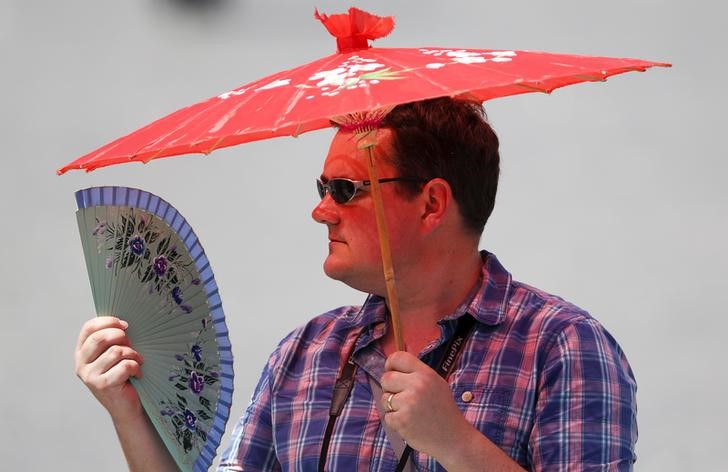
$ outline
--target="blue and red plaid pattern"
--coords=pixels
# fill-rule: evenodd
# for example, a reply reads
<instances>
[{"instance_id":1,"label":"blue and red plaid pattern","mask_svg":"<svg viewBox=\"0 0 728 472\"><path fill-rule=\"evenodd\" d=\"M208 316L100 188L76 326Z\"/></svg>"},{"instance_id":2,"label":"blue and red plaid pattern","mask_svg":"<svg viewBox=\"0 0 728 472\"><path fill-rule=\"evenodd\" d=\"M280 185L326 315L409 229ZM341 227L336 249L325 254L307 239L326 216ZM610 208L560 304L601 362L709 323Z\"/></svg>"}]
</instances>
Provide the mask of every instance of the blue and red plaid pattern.
<instances>
[{"instance_id":1,"label":"blue and red plaid pattern","mask_svg":"<svg viewBox=\"0 0 728 472\"><path fill-rule=\"evenodd\" d=\"M513 280L494 255L483 252L484 266L480 287L455 312L441 320L441 337L425 349L419 358L433 366L462 316L473 316L478 321L449 380L456 401L466 419L526 469L550 471L631 471L637 434L635 393L636 383L623 352L608 332L586 312L559 298ZM233 432L233 439L223 457L219 470L238 471L277 470L316 471L334 384L350 345L356 341L355 362L359 365L352 394L336 424L327 457L327 470L394 470L398 459L384 433L368 379L380 380L385 358L376 341L386 332L384 300L373 296L361 307L345 307L320 315L285 338L270 357L247 409ZM417 470L444 470L432 457L414 451L411 458Z\"/></svg>"}]
</instances>

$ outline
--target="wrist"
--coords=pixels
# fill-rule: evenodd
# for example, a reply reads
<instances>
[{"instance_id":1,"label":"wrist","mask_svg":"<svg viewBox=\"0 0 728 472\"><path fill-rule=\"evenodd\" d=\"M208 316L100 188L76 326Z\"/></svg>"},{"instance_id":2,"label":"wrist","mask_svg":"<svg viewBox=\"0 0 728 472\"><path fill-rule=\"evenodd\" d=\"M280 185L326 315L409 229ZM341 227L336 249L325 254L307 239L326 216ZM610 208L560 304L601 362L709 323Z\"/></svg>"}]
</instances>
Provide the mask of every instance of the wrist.
<instances>
[{"instance_id":1,"label":"wrist","mask_svg":"<svg viewBox=\"0 0 728 472\"><path fill-rule=\"evenodd\" d=\"M140 404L136 405L127 405L115 408L109 407L106 408L113 422L117 427L126 428L145 423L147 423L148 419L146 414Z\"/></svg>"}]
</instances>

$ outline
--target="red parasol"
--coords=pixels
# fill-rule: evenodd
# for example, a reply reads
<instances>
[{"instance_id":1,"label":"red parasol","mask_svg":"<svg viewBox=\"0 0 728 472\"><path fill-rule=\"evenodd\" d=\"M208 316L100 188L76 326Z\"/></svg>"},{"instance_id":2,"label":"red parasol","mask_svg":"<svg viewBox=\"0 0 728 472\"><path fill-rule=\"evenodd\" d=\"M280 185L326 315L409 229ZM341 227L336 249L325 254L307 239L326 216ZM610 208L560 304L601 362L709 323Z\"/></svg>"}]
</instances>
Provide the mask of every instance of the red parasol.
<instances>
[{"instance_id":1,"label":"red parasol","mask_svg":"<svg viewBox=\"0 0 728 472\"><path fill-rule=\"evenodd\" d=\"M393 17L379 17L352 7L347 14L330 15L314 14L337 40L336 53L299 67L274 74L177 111L77 159L58 170L59 175L71 169L93 170L101 167L132 161L148 162L153 159L191 153L209 153L218 148L279 136L294 135L331 126L331 120L350 122L352 114L363 132L377 126L377 115L365 115L373 111L382 115L398 104L445 96L464 97L482 102L494 98L532 92L548 93L560 87L587 81L603 81L610 76L631 71L643 71L654 66L670 67L670 64L633 59L556 54L531 51L448 48L438 47L410 48L372 48L368 42L390 34L394 26ZM385 273L396 337L400 339L397 316L394 278L378 188L373 185ZM377 182L373 159L369 158L372 184ZM363 147L373 146L374 140L363 140Z\"/></svg>"},{"instance_id":2,"label":"red parasol","mask_svg":"<svg viewBox=\"0 0 728 472\"><path fill-rule=\"evenodd\" d=\"M444 96L465 96L479 101L531 92L550 92L557 88L586 81L603 81L610 76L631 71L643 71L650 67L670 65L642 60L571 55L527 51L446 48L438 47L414 48L371 48L367 42L387 35L394 27L393 17L380 18L352 7L347 15L315 15L337 39L337 53L296 68L274 74L177 111L79 158L58 170L59 175L71 169L93 170L100 167L132 161L148 162L156 158L193 153L209 153L218 148L280 136L295 136L305 132L329 127L331 117L388 107L403 103Z\"/></svg>"}]
</instances>

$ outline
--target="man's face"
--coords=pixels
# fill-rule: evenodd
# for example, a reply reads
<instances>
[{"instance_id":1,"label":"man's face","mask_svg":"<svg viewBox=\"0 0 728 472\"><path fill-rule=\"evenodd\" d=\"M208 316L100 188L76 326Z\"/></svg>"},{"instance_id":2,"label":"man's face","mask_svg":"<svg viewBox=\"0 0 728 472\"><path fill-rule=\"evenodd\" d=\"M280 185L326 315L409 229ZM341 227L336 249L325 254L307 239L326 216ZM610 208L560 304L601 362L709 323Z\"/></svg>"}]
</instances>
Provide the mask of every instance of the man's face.
<instances>
[{"instance_id":1,"label":"man's face","mask_svg":"<svg viewBox=\"0 0 728 472\"><path fill-rule=\"evenodd\" d=\"M318 222L326 225L328 229L329 249L324 265L324 271L330 277L362 291L384 295L384 283L380 249L371 186L366 186L358 191L352 200L344 204L336 203L328 193L313 210L312 217ZM408 199L396 190L396 183L381 183L381 189L391 247L395 266L405 262L417 245L417 199ZM339 131L333 139L323 169L321 179L324 184L334 178L345 178L357 181L368 180L367 151L357 149L357 136L351 132ZM373 148L379 179L402 177L383 155L391 153L391 130L381 129L377 135L377 145Z\"/></svg>"}]
</instances>

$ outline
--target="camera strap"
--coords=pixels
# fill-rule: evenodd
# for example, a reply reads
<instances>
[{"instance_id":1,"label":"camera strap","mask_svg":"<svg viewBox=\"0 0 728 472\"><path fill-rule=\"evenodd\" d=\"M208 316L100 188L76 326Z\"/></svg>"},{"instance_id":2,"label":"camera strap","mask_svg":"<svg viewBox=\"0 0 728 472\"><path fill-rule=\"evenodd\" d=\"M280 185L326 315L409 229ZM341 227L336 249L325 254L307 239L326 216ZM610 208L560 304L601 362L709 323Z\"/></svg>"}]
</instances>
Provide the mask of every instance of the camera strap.
<instances>
[{"instance_id":1,"label":"camera strap","mask_svg":"<svg viewBox=\"0 0 728 472\"><path fill-rule=\"evenodd\" d=\"M357 367L353 360L354 348L361 333L358 333L353 341L348 347L348 355L335 384L329 414L329 419L323 439L319 463L318 471L323 472L335 423L352 391ZM461 353L467 339L472 332L476 324L476 319L469 315L464 315L460 319L455 333L448 343L439 360L434 370L445 380L450 375ZM405 446L395 472L403 472L413 448L402 441Z\"/></svg>"}]
</instances>

